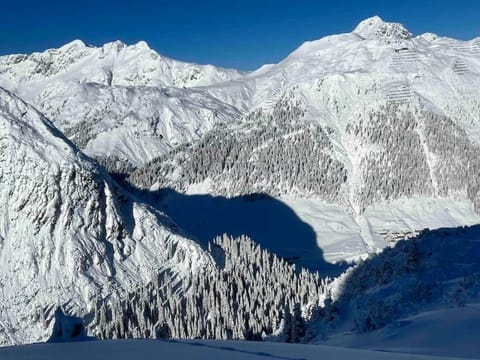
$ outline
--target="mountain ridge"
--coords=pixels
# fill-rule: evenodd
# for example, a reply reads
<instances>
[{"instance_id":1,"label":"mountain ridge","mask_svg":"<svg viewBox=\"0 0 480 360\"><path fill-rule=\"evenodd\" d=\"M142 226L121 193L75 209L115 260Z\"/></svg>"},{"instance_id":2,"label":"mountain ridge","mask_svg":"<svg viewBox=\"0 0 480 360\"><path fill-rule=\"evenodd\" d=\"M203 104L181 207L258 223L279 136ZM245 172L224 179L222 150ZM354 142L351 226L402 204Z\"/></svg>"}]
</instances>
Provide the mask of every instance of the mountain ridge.
<instances>
[{"instance_id":1,"label":"mountain ridge","mask_svg":"<svg viewBox=\"0 0 480 360\"><path fill-rule=\"evenodd\" d=\"M456 226L473 224L478 203L476 179L478 145L480 141L480 96L478 92L480 80L480 45L474 40L465 42L434 35L404 36L408 31L405 27L374 17L363 21L350 33L329 36L305 43L280 62L232 79L186 89L175 86L115 85L48 80L41 92L29 100L87 154L96 158L112 172L128 173L134 185L143 188L172 187L178 191L201 191L229 197L254 192L266 192L283 198L294 197L293 204L306 203L310 197L318 200L315 209L339 207L348 221L373 251L388 223L402 224L402 231L408 232L449 223ZM363 214L375 213L385 203L392 216L379 228L370 224L378 218L365 220ZM145 62L144 57L130 57L121 65L136 75ZM119 41L103 46L109 51L125 51L127 47ZM411 205L411 199L418 199L418 206L427 213L423 220L417 222L416 205ZM146 43L141 43L128 51L150 52ZM189 169L193 159L202 160L201 167ZM82 42L75 41L66 47L86 48ZM432 214L443 214L440 222L432 221ZM220 167L215 162L215 157L226 160ZM322 245L323 231L316 235ZM83 76L73 73L73 80ZM101 62L90 65L96 69ZM365 248L363 243L354 248Z\"/></svg>"},{"instance_id":2,"label":"mountain ridge","mask_svg":"<svg viewBox=\"0 0 480 360\"><path fill-rule=\"evenodd\" d=\"M0 306L1 344L45 339L46 329L40 321L53 302L85 315L96 303L112 294L124 295L144 285L161 275L187 287L190 274L217 269L213 253L198 245L196 238L186 233L188 227L205 243L210 213L223 218L226 237L238 235L238 212L250 212L257 227L269 195L289 220L294 219L308 234L308 248L300 248L291 233L256 231L263 243L252 242L251 251L259 254L271 244L288 246L287 258L299 264L318 261L320 256L331 262L358 261L424 229L480 223L480 42L478 38L465 42L430 34L414 36L403 26L374 17L361 22L354 31L306 42L280 62L246 74L237 71L176 61L159 55L144 42L129 46L117 41L93 48L78 40L38 54L0 56L0 228L0 289L5 300ZM226 330L210 325L211 334ZM174 216L183 221L186 230L174 222ZM188 210L189 206L198 206L200 214ZM108 171L123 181L115 182ZM128 301L121 311L129 312Z\"/></svg>"},{"instance_id":3,"label":"mountain ridge","mask_svg":"<svg viewBox=\"0 0 480 360\"><path fill-rule=\"evenodd\" d=\"M148 282L158 273L168 270L176 283L188 278L190 273L203 271L214 264L209 255L180 231L172 221L163 214L125 193L96 162L84 155L64 138L43 115L11 93L0 88L0 177L2 184L0 191L0 290L3 299L0 306L1 344L43 340L48 332L38 320L44 309L53 304L68 304L74 312L86 313L97 298L104 298Z\"/></svg>"}]
</instances>

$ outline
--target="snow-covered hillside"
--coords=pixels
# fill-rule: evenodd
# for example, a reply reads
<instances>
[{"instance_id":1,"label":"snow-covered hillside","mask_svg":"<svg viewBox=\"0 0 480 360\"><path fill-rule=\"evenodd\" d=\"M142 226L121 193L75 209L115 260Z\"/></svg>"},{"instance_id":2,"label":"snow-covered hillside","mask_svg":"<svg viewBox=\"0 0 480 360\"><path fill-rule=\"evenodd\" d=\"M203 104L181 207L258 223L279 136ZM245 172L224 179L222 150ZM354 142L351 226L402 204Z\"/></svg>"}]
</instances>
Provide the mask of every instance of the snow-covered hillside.
<instances>
[{"instance_id":1,"label":"snow-covered hillside","mask_svg":"<svg viewBox=\"0 0 480 360\"><path fill-rule=\"evenodd\" d=\"M475 339L479 337L480 307L480 225L471 227L451 229L447 228L425 231L415 238L399 242L395 246L365 260L338 278L332 286L333 302L324 310L312 317L310 333L322 342L337 345L380 349L388 351L408 351L408 347L419 353L477 357L480 353L480 344Z\"/></svg>"},{"instance_id":2,"label":"snow-covered hillside","mask_svg":"<svg viewBox=\"0 0 480 360\"><path fill-rule=\"evenodd\" d=\"M97 48L85 45L82 41L76 40L62 47L28 55L12 55L0 57L0 85L12 91L35 106L80 147L92 156L121 158L138 165L170 149L180 143L193 140L219 122L228 121L238 116L238 111L202 92L185 89L195 86L207 85L236 78L243 74L237 71L218 68L208 65L199 65L173 60L156 53L144 42L129 46L118 41Z\"/></svg>"},{"instance_id":3,"label":"snow-covered hillside","mask_svg":"<svg viewBox=\"0 0 480 360\"><path fill-rule=\"evenodd\" d=\"M198 245L184 237L180 229L165 215L132 198L121 190L99 166L84 155L73 145L39 112L8 91L0 88L0 229L0 344L37 341L45 338L47 331L41 321L45 308L62 303L80 315L93 306L94 299L109 296L149 281L163 271L168 271L176 282L213 265L211 259Z\"/></svg>"},{"instance_id":4,"label":"snow-covered hillside","mask_svg":"<svg viewBox=\"0 0 480 360\"><path fill-rule=\"evenodd\" d=\"M176 61L158 54L143 42L129 46L117 41L95 48L78 41L37 54L0 56L0 321L0 344L43 340L47 332L43 317L57 304L78 315L98 315L99 322L117 314L101 332L109 336L153 333L159 324L140 321L151 304L138 301L149 297L158 305L164 293L153 285L169 285L166 297L172 307L160 314L154 310L148 320L169 319L170 334L229 338L273 333L287 311L275 307L297 306L296 314L310 310L325 295L318 275L307 272L296 274L289 261L335 277L348 265L334 262L358 260L415 235L422 229L480 224L480 38L465 42L428 33L416 36L403 26L374 17L361 22L352 32L306 42L278 64L268 65L250 73ZM204 300L195 295L185 299L175 286L181 280L202 290L210 302L200 310L188 308ZM236 238L244 234L261 246L251 245L246 237L231 239L211 253L203 250L214 237L225 234ZM248 285L262 275L262 289L242 292L228 288L227 284ZM95 307L97 298L121 294L105 304L118 306L112 312ZM249 313L261 314L263 306L278 318L259 321ZM284 279L283 290L275 294L271 279ZM226 260L238 259L230 269L221 268ZM190 318L174 319L179 308ZM133 310L142 316L128 320ZM116 183L107 172L118 174ZM246 274L235 274L240 265ZM230 328L225 321L238 325Z\"/></svg>"},{"instance_id":5,"label":"snow-covered hillside","mask_svg":"<svg viewBox=\"0 0 480 360\"><path fill-rule=\"evenodd\" d=\"M67 354L68 358L73 360L96 359L100 360L114 356L118 360L130 360L135 357L147 360L159 359L159 353L165 359L225 359L232 360L279 359L288 360L299 359L306 360L310 359L315 360L321 358L336 360L405 360L414 358L421 360L451 360L463 358L429 356L409 354L403 354L396 352L372 351L323 346L256 342L181 340L117 340L115 341L97 341L80 343L58 344L43 344L27 345L0 349L0 356L6 360L28 360L40 359L63 360Z\"/></svg>"},{"instance_id":6,"label":"snow-covered hillside","mask_svg":"<svg viewBox=\"0 0 480 360\"><path fill-rule=\"evenodd\" d=\"M234 80L201 88L211 95L233 105L245 114L240 120L228 125L217 126L192 145L178 148L149 162L132 174L130 180L136 186L152 189L170 187L182 193L207 193L229 197L252 193L266 193L280 198L317 231L317 242L321 248L328 246L328 258L333 260L354 258L381 249L388 243L387 233L411 233L427 227L470 225L478 222L480 155L480 39L464 42L427 34L414 36L400 24L387 23L375 16L359 24L352 33L336 35L305 43L280 63L259 69ZM330 217L332 211L342 218L341 222L330 220L326 228L315 221Z\"/></svg>"}]
</instances>

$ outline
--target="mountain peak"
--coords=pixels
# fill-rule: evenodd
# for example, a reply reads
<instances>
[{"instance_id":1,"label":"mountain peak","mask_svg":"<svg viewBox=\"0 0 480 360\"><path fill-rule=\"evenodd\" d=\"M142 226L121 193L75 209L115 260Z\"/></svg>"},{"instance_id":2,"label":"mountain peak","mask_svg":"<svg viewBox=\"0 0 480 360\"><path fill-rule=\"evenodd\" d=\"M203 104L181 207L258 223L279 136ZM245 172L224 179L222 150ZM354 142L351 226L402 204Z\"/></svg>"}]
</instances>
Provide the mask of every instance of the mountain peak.
<instances>
[{"instance_id":1,"label":"mountain peak","mask_svg":"<svg viewBox=\"0 0 480 360\"><path fill-rule=\"evenodd\" d=\"M354 33L366 39L383 39L388 41L391 40L408 40L412 38L412 34L400 23L386 22L378 16L374 16L364 20L357 25L353 32Z\"/></svg>"},{"instance_id":2,"label":"mountain peak","mask_svg":"<svg viewBox=\"0 0 480 360\"><path fill-rule=\"evenodd\" d=\"M61 46L61 49L74 48L83 48L87 47L87 46L84 41L80 40L81 39L76 39L72 41L65 44L66 45Z\"/></svg>"},{"instance_id":3,"label":"mountain peak","mask_svg":"<svg viewBox=\"0 0 480 360\"><path fill-rule=\"evenodd\" d=\"M141 49L145 49L146 50L151 49L149 45L146 41L140 41L135 44L134 43L134 47Z\"/></svg>"},{"instance_id":4,"label":"mountain peak","mask_svg":"<svg viewBox=\"0 0 480 360\"><path fill-rule=\"evenodd\" d=\"M433 33L427 32L428 33L423 33L417 37L427 41L431 42L439 38L439 35Z\"/></svg>"},{"instance_id":5,"label":"mountain peak","mask_svg":"<svg viewBox=\"0 0 480 360\"><path fill-rule=\"evenodd\" d=\"M386 23L382 18L376 15L368 18L360 22L356 27L354 31L355 33L359 33L360 34L371 29L375 29L380 26Z\"/></svg>"}]
</instances>

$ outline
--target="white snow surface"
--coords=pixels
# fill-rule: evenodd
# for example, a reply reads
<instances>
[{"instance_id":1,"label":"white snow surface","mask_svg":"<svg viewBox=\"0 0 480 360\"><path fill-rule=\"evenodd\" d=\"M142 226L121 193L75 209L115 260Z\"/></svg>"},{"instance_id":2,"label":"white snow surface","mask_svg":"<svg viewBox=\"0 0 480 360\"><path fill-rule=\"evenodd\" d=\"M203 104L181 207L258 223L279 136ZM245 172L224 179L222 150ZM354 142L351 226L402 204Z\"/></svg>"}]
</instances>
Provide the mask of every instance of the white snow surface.
<instances>
[{"instance_id":1,"label":"white snow surface","mask_svg":"<svg viewBox=\"0 0 480 360\"><path fill-rule=\"evenodd\" d=\"M368 349L390 352L425 354L441 356L452 356L476 358L480 357L480 346L478 342L480 311L480 304L469 304L464 307L427 311L401 320L380 330L364 334L352 334L346 333L335 336L328 340L327 345Z\"/></svg>"},{"instance_id":2,"label":"white snow surface","mask_svg":"<svg viewBox=\"0 0 480 360\"><path fill-rule=\"evenodd\" d=\"M62 47L28 55L12 55L0 57L0 84L34 105L90 155L119 157L140 165L184 142L193 141L219 123L228 123L259 107L267 111L285 94L293 92L306 110L305 122L313 121L334 129L332 137L337 144L338 157L353 165L357 155L352 150L345 133L346 126L355 118L390 101L409 104L413 109L426 107L449 116L466 131L473 142L480 142L479 110L480 106L480 38L462 41L425 33L415 37L400 24L385 22L377 16L363 21L350 33L328 36L319 40L306 42L278 64L270 64L250 73L176 61L157 53L144 42L128 46L118 41L91 48L78 39ZM406 89L398 98L398 87ZM80 131L83 137L81 141L75 138Z\"/></svg>"},{"instance_id":3,"label":"white snow surface","mask_svg":"<svg viewBox=\"0 0 480 360\"><path fill-rule=\"evenodd\" d=\"M305 110L304 121L317 123L332 130L335 156L348 167L352 187L362 179L358 174L360 161L371 149L358 147L346 133L347 127L353 120L367 116L368 111L393 102L414 112L423 108L447 116L466 133L472 143L480 145L480 38L462 41L431 34L414 36L400 24L387 23L376 17L364 21L351 32L304 43L280 63L266 66L249 73L175 61L158 54L144 42L129 46L117 41L100 47L91 47L78 40L59 48L28 55L0 56L0 271L0 312L0 344L38 341L46 338L46 332L39 324L37 313L54 299L82 312L94 297L129 288L140 280L144 282L161 269L170 269L180 277L211 265L211 259L199 246L184 235L167 216L122 192L105 172L79 150L84 150L87 155L125 159L138 166L187 142L194 141L219 124L228 124L259 108L267 112L285 95L292 94ZM282 200L315 232L317 243L327 261L353 260L390 244L389 233L406 233L421 229L476 224L480 219L466 198L413 198L373 204L360 216L351 209L312 198L285 196ZM71 349L71 356L85 357L112 351L132 358L140 345L153 356L170 350L172 356L182 356L203 346L179 345L173 342L120 342L70 345L38 345L20 348L0 349L0 356L32 356L32 348L44 357L55 356L56 349ZM326 355L373 358L409 358L403 355L305 347L305 358L316 357L324 350ZM208 348L209 356L253 356L257 344L233 343L247 352ZM267 344L260 351L298 358L289 345ZM208 184L192 184L192 193L208 191ZM173 256L168 250L171 243L177 244ZM77 143L78 147L68 142L65 136ZM435 159L429 158L429 166L434 166Z\"/></svg>"},{"instance_id":4,"label":"white snow surface","mask_svg":"<svg viewBox=\"0 0 480 360\"><path fill-rule=\"evenodd\" d=\"M96 298L109 296L120 290L132 289L140 283L146 283L164 269L171 271L174 280L178 281L213 264L210 257L195 243L184 237L168 217L122 192L107 174L69 142L43 115L10 92L0 89L0 222L0 344L40 341L50 332L42 326L39 314L52 305L66 305L78 314L84 314Z\"/></svg>"},{"instance_id":5,"label":"white snow surface","mask_svg":"<svg viewBox=\"0 0 480 360\"><path fill-rule=\"evenodd\" d=\"M340 261L354 261L364 257L371 253L376 253L387 246L394 245L395 235L401 240L402 235L408 236L426 228L431 229L446 227L468 226L480 223L480 216L475 212L471 203L467 201L453 201L447 198L414 198L380 202L366 209L365 213L358 215L353 214L341 206L330 204L315 198L304 199L292 198L286 198L282 199L298 216L301 220L310 225L315 233L318 247L322 249L325 260L332 263Z\"/></svg>"},{"instance_id":6,"label":"white snow surface","mask_svg":"<svg viewBox=\"0 0 480 360\"><path fill-rule=\"evenodd\" d=\"M207 85L236 78L242 75L240 71L223 69L208 65L200 65L178 61L160 55L142 41L130 47L119 41L108 43L101 47L87 46L79 39L61 47L27 55L12 55L0 57L0 85L14 92L37 107L71 138L80 131L85 139L77 141L89 155L112 156L129 160L137 166L183 142L192 140L211 128L215 123L236 118L239 111L201 92L186 89L194 86Z\"/></svg>"},{"instance_id":7,"label":"white snow surface","mask_svg":"<svg viewBox=\"0 0 480 360\"><path fill-rule=\"evenodd\" d=\"M67 357L74 360L115 358L117 360L146 359L156 359L160 358L171 359L227 359L231 360L258 359L296 360L319 359L344 360L356 359L361 360L389 360L416 359L423 360L446 359L461 359L453 357L444 357L353 349L325 346L307 345L261 342L229 341L171 340L113 340L111 341L95 341L79 343L45 344L24 345L5 348L0 348L0 358L7 360L28 360L40 359L59 360Z\"/></svg>"}]
</instances>

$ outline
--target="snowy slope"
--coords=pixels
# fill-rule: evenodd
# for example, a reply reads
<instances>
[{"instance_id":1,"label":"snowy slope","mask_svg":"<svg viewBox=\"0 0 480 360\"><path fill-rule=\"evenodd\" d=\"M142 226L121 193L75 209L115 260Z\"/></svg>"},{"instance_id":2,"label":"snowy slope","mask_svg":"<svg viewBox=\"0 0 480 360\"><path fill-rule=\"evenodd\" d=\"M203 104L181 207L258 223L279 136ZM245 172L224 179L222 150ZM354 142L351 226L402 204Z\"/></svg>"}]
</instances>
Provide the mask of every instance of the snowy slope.
<instances>
[{"instance_id":1,"label":"snowy slope","mask_svg":"<svg viewBox=\"0 0 480 360\"><path fill-rule=\"evenodd\" d=\"M387 23L376 16L362 22L350 33L330 36L305 43L278 64L266 66L236 79L199 88L224 102L229 103L245 114L240 121L213 129L190 147L173 150L171 154L152 161L131 175L131 181L137 186L154 189L168 187L184 193L207 193L229 197L252 193L266 193L284 201L307 223L315 229L318 243L329 260L352 259L380 249L389 243L389 233L408 233L430 227L469 225L478 223L480 155L480 38L465 42L429 34L414 36L399 23Z\"/></svg>"},{"instance_id":2,"label":"snowy slope","mask_svg":"<svg viewBox=\"0 0 480 360\"><path fill-rule=\"evenodd\" d=\"M364 103L370 104L387 100L399 103L416 98L425 98L438 106L442 105L439 96L454 100L458 107L467 107L471 112L465 111L460 114L448 113L458 119L463 115L474 115L479 106L468 102L475 100L472 93L458 90L470 89L475 92L474 85L478 84L480 53L480 38L467 42L438 36L433 34L426 34L415 37L400 24L388 23L376 16L362 22L350 33L328 36L318 40L306 42L278 64L263 67L231 82L212 85L209 91L226 99L240 108L251 109L260 106L267 109L284 93L295 87L302 96L312 120L339 123L337 127L344 127L349 118L344 115L361 108ZM404 83L412 93L407 96L396 96L390 92L395 85ZM447 111L447 106L453 104L443 104L442 109Z\"/></svg>"},{"instance_id":3,"label":"snowy slope","mask_svg":"<svg viewBox=\"0 0 480 360\"><path fill-rule=\"evenodd\" d=\"M462 228L445 228L423 232L412 240L398 242L394 247L385 249L382 253L372 256L349 270L335 281L332 288L334 302L330 309L332 316L318 315L310 324L319 341L330 345L369 348L387 351L411 352L429 354L472 357L479 356L480 346L477 340L480 332L479 322L480 318L480 226L476 226Z\"/></svg>"},{"instance_id":4,"label":"snowy slope","mask_svg":"<svg viewBox=\"0 0 480 360\"><path fill-rule=\"evenodd\" d=\"M12 91L34 105L56 124L70 138L90 155L104 157L113 156L139 165L183 142L193 140L217 123L232 119L238 115L235 109L202 93L190 91L184 88L225 81L241 76L239 71L218 68L208 65L199 65L173 60L156 53L144 42L129 46L118 41L96 48L77 40L62 47L28 55L13 55L0 57L0 85Z\"/></svg>"},{"instance_id":5,"label":"snowy slope","mask_svg":"<svg viewBox=\"0 0 480 360\"><path fill-rule=\"evenodd\" d=\"M370 333L359 335L342 335L329 341L329 345L378 350L380 351L425 354L430 354L440 356L452 356L478 358L480 351L480 345L478 344L480 312L480 304L470 304L463 307L428 311L420 314L403 319L397 323L380 330Z\"/></svg>"},{"instance_id":6,"label":"snowy slope","mask_svg":"<svg viewBox=\"0 0 480 360\"><path fill-rule=\"evenodd\" d=\"M180 62L163 57L141 42L131 47L116 41L97 48L75 41L60 48L39 53L0 57L0 87L0 116L0 289L3 301L0 305L0 343L28 342L46 337L37 315L54 298L82 314L95 297L130 288L138 281L146 282L160 269L167 269L180 277L211 265L210 257L182 234L202 243L223 232L235 236L246 233L265 247L306 265L362 258L426 227L470 225L480 222L480 37L466 42L430 34L414 36L400 24L385 22L376 16L360 23L352 32L307 42L279 63L248 73ZM131 184L145 189L135 198L125 193L85 154L99 158L112 171L139 167L129 178ZM167 187L176 191L174 196L143 204L140 195L156 195L157 189ZM118 159L121 169L111 166ZM244 199L235 196L256 193ZM308 234L297 240L293 235Z\"/></svg>"},{"instance_id":7,"label":"snowy slope","mask_svg":"<svg viewBox=\"0 0 480 360\"><path fill-rule=\"evenodd\" d=\"M341 206L326 203L319 198L300 199L288 197L281 200L292 209L303 222L310 225L315 234L317 246L322 250L324 259L332 263L344 260L350 261L365 257L370 253L376 253L385 247L393 245L400 239L412 236L424 228L434 229L445 227L471 226L480 223L480 217L474 210L470 201L453 201L445 197L431 198L414 198L380 202L366 209L365 213L360 216L353 214Z\"/></svg>"},{"instance_id":8,"label":"snowy slope","mask_svg":"<svg viewBox=\"0 0 480 360\"><path fill-rule=\"evenodd\" d=\"M44 52L27 55L20 54L1 57L0 62L3 81L10 82L19 89L25 84L42 86L42 81L55 79L64 81L93 82L105 85L136 86L151 86L162 87L166 86L187 87L206 85L239 77L241 73L235 70L222 69L209 65L200 65L174 60L159 54L143 41L129 46L119 41L108 43L100 47L88 46L80 40L75 40L57 49L49 49Z\"/></svg>"},{"instance_id":9,"label":"snowy slope","mask_svg":"<svg viewBox=\"0 0 480 360\"><path fill-rule=\"evenodd\" d=\"M39 110L53 120L60 129L87 154L99 158L116 158L127 161L133 165L138 166L155 157L168 152L180 144L195 140L218 124L228 122L240 116L236 109L213 98L207 94L191 89L165 88L138 86L108 86L95 83L63 83L53 85L53 91L40 96L40 102L34 100Z\"/></svg>"},{"instance_id":10,"label":"snowy slope","mask_svg":"<svg viewBox=\"0 0 480 360\"><path fill-rule=\"evenodd\" d=\"M113 295L118 291L131 289L141 283L148 282L161 271L169 271L176 282L189 277L189 273L208 268L213 263L200 247L184 237L174 223L163 214L137 201L123 192L98 165L84 155L74 146L40 113L13 94L0 88L0 218L0 344L37 341L44 339L48 331L42 324L41 315L48 306L67 304L77 314L83 314L93 303L95 299Z\"/></svg>"},{"instance_id":11,"label":"snowy slope","mask_svg":"<svg viewBox=\"0 0 480 360\"><path fill-rule=\"evenodd\" d=\"M133 358L150 359L158 359L160 353L163 358L190 359L230 359L234 360L253 359L317 359L322 358L336 360L361 359L370 360L391 360L412 359L427 360L442 359L449 360L455 357L442 357L362 350L323 346L254 342L229 341L167 340L118 340L114 341L97 341L80 343L58 344L46 344L26 345L0 349L0 356L5 360L47 359L56 360L64 359L67 353L71 360L102 359L113 356L119 360L129 360Z\"/></svg>"}]
</instances>

